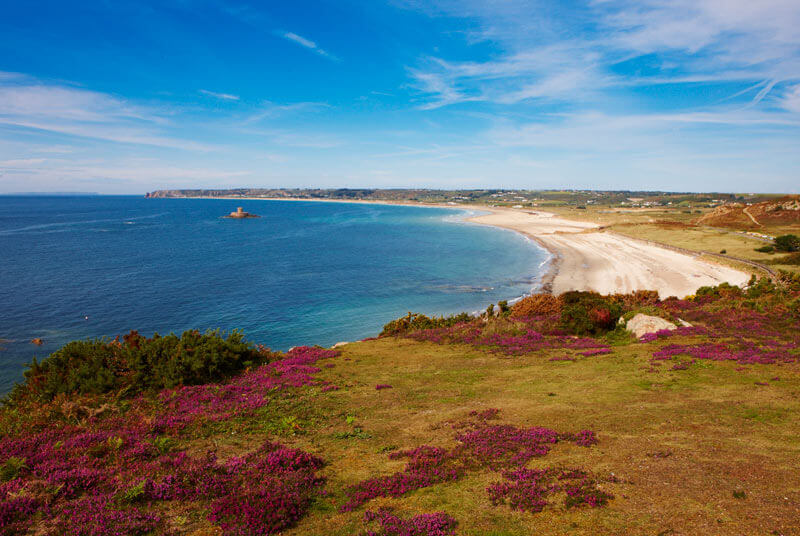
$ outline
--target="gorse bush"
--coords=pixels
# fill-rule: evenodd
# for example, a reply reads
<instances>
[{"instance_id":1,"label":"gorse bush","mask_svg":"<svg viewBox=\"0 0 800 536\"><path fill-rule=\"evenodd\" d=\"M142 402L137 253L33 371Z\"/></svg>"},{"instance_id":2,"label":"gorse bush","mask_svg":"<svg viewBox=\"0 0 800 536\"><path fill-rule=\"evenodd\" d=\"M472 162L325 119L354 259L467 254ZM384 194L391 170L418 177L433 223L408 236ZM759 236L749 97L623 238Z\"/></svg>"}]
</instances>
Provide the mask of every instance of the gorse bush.
<instances>
[{"instance_id":1,"label":"gorse bush","mask_svg":"<svg viewBox=\"0 0 800 536\"><path fill-rule=\"evenodd\" d=\"M147 390L169 388L181 385L194 385L223 379L247 367L271 360L275 355L246 341L241 333L235 331L224 337L218 330L205 333L186 331L180 337L174 334L146 338L133 331L122 340L99 339L70 342L39 363L34 359L25 372L26 382L16 387L7 400L12 402L20 397L29 396L48 401L61 394L99 394L111 391L119 391L125 395L131 395Z\"/></svg>"},{"instance_id":2,"label":"gorse bush","mask_svg":"<svg viewBox=\"0 0 800 536\"><path fill-rule=\"evenodd\" d=\"M511 310L511 316L517 318L521 318L559 314L561 313L562 303L559 298L550 294L535 294L526 297L514 304Z\"/></svg>"},{"instance_id":3,"label":"gorse bush","mask_svg":"<svg viewBox=\"0 0 800 536\"><path fill-rule=\"evenodd\" d=\"M715 299L723 297L738 297L742 295L742 290L740 287L731 285L726 282L724 282L717 286L705 286L698 288L695 294L698 297L711 297Z\"/></svg>"},{"instance_id":4,"label":"gorse bush","mask_svg":"<svg viewBox=\"0 0 800 536\"><path fill-rule=\"evenodd\" d=\"M475 319L467 313L463 313L446 317L428 317L422 314L409 312L406 316L394 320L388 323L384 326L380 336L388 336L401 335L413 331L425 329L451 327L458 324L469 322Z\"/></svg>"}]
</instances>

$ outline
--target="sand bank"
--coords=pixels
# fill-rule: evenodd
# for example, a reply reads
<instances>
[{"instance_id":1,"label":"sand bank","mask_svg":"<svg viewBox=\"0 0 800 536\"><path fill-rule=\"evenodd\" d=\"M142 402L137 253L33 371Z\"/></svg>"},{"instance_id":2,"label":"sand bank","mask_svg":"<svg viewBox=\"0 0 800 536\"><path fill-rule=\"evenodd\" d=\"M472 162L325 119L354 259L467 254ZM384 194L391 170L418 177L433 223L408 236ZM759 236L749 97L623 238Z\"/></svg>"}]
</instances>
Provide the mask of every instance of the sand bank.
<instances>
[{"instance_id":1,"label":"sand bank","mask_svg":"<svg viewBox=\"0 0 800 536\"><path fill-rule=\"evenodd\" d=\"M666 249L644 242L601 230L593 223L568 220L545 212L492 208L488 208L492 213L469 218L472 222L515 230L534 239L554 255L553 271L544 282L556 294L570 290L592 290L602 293L625 293L637 290L657 290L662 298L673 296L683 297L694 293L700 286L717 285L723 282L739 285L750 279L748 274L728 267L703 261L697 257Z\"/></svg>"}]
</instances>

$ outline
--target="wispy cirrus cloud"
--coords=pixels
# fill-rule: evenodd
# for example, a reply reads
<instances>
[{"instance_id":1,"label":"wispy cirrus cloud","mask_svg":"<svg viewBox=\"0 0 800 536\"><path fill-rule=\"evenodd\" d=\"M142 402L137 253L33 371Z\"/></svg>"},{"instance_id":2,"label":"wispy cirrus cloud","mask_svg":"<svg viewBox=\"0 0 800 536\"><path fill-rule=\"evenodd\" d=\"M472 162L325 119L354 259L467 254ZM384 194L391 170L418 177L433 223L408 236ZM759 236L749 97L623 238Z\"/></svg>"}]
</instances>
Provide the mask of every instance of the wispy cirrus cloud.
<instances>
[{"instance_id":1,"label":"wispy cirrus cloud","mask_svg":"<svg viewBox=\"0 0 800 536\"><path fill-rule=\"evenodd\" d=\"M221 93L208 90L204 89L201 89L197 91L204 95L215 98L220 100L231 101L239 101L240 97L237 95L225 93Z\"/></svg>"},{"instance_id":2,"label":"wispy cirrus cloud","mask_svg":"<svg viewBox=\"0 0 800 536\"><path fill-rule=\"evenodd\" d=\"M330 108L330 105L324 102L308 101L279 104L268 101L265 101L257 107L257 109L244 120L244 124L254 123L288 114L306 112L312 112Z\"/></svg>"},{"instance_id":3,"label":"wispy cirrus cloud","mask_svg":"<svg viewBox=\"0 0 800 536\"><path fill-rule=\"evenodd\" d=\"M69 86L42 82L29 77L16 77L8 81L0 80L0 125L32 131L45 132L71 137L92 139L118 143L150 146L193 151L207 151L213 148L209 145L174 134L169 111L155 106L141 105L113 95Z\"/></svg>"},{"instance_id":4,"label":"wispy cirrus cloud","mask_svg":"<svg viewBox=\"0 0 800 536\"><path fill-rule=\"evenodd\" d=\"M339 61L339 58L331 54L317 45L317 43L293 32L286 31L284 32L277 32L279 36L287 40L312 51L321 56L334 61Z\"/></svg>"},{"instance_id":5,"label":"wispy cirrus cloud","mask_svg":"<svg viewBox=\"0 0 800 536\"><path fill-rule=\"evenodd\" d=\"M422 108L433 108L471 101L511 104L529 100L559 101L573 104L589 96L598 96L598 90L616 91L620 88L651 85L733 82L761 84L751 97L754 103L760 102L785 81L800 80L800 5L794 0L765 0L756 4L743 0L589 0L583 3L559 5L519 0L503 0L490 6L476 0L418 2L406 0L401 5L435 16L469 19L475 22L467 40L490 42L500 50L482 61L454 61L441 57L426 57L409 70L415 86L427 101ZM623 62L637 61L647 57L647 68L618 68Z\"/></svg>"}]
</instances>

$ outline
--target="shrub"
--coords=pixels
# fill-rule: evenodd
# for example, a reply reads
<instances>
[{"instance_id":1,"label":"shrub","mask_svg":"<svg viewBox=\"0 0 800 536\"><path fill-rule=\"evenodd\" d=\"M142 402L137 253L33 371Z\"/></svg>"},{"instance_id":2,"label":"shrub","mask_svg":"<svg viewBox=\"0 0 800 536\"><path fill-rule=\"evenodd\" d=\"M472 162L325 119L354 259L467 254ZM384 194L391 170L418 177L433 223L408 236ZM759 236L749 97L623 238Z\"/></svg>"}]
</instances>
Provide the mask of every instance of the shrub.
<instances>
[{"instance_id":1,"label":"shrub","mask_svg":"<svg viewBox=\"0 0 800 536\"><path fill-rule=\"evenodd\" d=\"M571 291L560 295L564 304L560 319L560 328L567 332L576 335L600 334L613 329L622 313L622 307L612 299L593 292Z\"/></svg>"},{"instance_id":2,"label":"shrub","mask_svg":"<svg viewBox=\"0 0 800 536\"><path fill-rule=\"evenodd\" d=\"M742 290L737 286L733 286L726 282L724 282L717 286L705 286L698 289L695 294L698 297L710 297L716 299L723 297L737 297L742 295Z\"/></svg>"},{"instance_id":3,"label":"shrub","mask_svg":"<svg viewBox=\"0 0 800 536\"><path fill-rule=\"evenodd\" d=\"M774 246L777 251L786 252L793 252L800 251L800 237L792 234L788 234L779 236L774 239Z\"/></svg>"},{"instance_id":4,"label":"shrub","mask_svg":"<svg viewBox=\"0 0 800 536\"><path fill-rule=\"evenodd\" d=\"M27 396L49 400L60 394L99 394L117 390L129 396L150 389L160 389L218 381L252 365L270 360L276 355L265 349L258 349L246 341L240 332L235 331L224 337L217 330L202 334L197 331L186 331L179 337L174 334L162 337L157 334L147 339L133 330L120 341L103 339L70 342L39 363L34 359L25 372L26 382L14 388L6 403Z\"/></svg>"},{"instance_id":5,"label":"shrub","mask_svg":"<svg viewBox=\"0 0 800 536\"><path fill-rule=\"evenodd\" d=\"M766 245L755 249L756 252L769 253L773 253L775 250L774 246L770 245Z\"/></svg>"},{"instance_id":6,"label":"shrub","mask_svg":"<svg viewBox=\"0 0 800 536\"><path fill-rule=\"evenodd\" d=\"M769 278L762 278L758 279L755 275L752 275L746 290L746 296L752 299L771 294L775 291L775 286Z\"/></svg>"},{"instance_id":7,"label":"shrub","mask_svg":"<svg viewBox=\"0 0 800 536\"><path fill-rule=\"evenodd\" d=\"M510 312L510 308L507 300L502 300L498 302L498 306L500 310L500 314L502 315L506 315Z\"/></svg>"},{"instance_id":8,"label":"shrub","mask_svg":"<svg viewBox=\"0 0 800 536\"><path fill-rule=\"evenodd\" d=\"M764 261L766 264L789 265L800 265L800 252L795 252L787 255L782 256L779 258L775 258Z\"/></svg>"},{"instance_id":9,"label":"shrub","mask_svg":"<svg viewBox=\"0 0 800 536\"><path fill-rule=\"evenodd\" d=\"M391 321L384 326L380 336L395 336L404 334L413 331L428 329L449 327L474 320L472 316L467 313L462 313L445 317L428 317L422 314L409 312L406 316Z\"/></svg>"},{"instance_id":10,"label":"shrub","mask_svg":"<svg viewBox=\"0 0 800 536\"><path fill-rule=\"evenodd\" d=\"M526 297L515 303L511 309L511 316L515 318L522 318L557 314L561 315L562 303L559 298L550 294L535 294Z\"/></svg>"},{"instance_id":11,"label":"shrub","mask_svg":"<svg viewBox=\"0 0 800 536\"><path fill-rule=\"evenodd\" d=\"M629 309L637 307L651 306L659 303L659 295L657 291L645 290L638 290L628 294L616 294L609 296L612 301L623 306L624 309Z\"/></svg>"}]
</instances>

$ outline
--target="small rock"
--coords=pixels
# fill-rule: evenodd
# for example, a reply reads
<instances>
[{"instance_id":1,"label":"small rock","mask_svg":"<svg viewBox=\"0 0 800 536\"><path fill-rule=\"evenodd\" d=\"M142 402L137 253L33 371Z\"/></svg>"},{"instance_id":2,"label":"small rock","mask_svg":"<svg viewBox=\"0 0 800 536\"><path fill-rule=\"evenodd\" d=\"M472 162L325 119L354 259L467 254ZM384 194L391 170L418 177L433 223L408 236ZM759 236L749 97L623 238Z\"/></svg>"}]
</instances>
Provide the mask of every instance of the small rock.
<instances>
[{"instance_id":1,"label":"small rock","mask_svg":"<svg viewBox=\"0 0 800 536\"><path fill-rule=\"evenodd\" d=\"M338 342L331 347L331 348L335 349L351 343L347 341L340 341L342 342Z\"/></svg>"},{"instance_id":2,"label":"small rock","mask_svg":"<svg viewBox=\"0 0 800 536\"><path fill-rule=\"evenodd\" d=\"M33 345L42 346L44 343L42 339L40 338L35 338L30 341Z\"/></svg>"},{"instance_id":3,"label":"small rock","mask_svg":"<svg viewBox=\"0 0 800 536\"><path fill-rule=\"evenodd\" d=\"M676 325L662 318L643 314L640 313L636 315L627 322L626 327L627 330L632 332L637 338L639 338L648 333L653 333L664 329L673 330L677 328Z\"/></svg>"}]
</instances>

